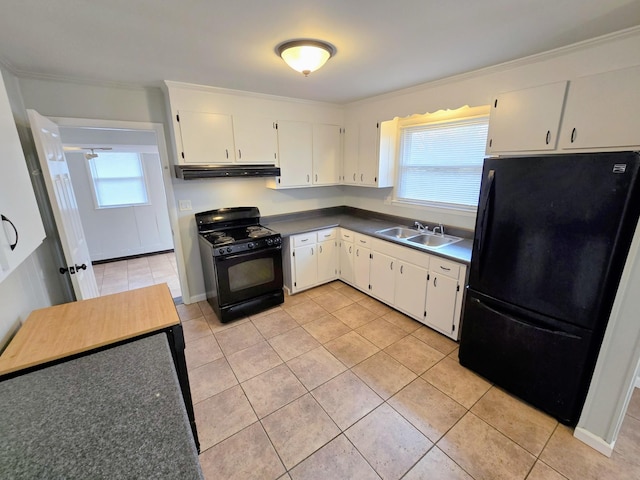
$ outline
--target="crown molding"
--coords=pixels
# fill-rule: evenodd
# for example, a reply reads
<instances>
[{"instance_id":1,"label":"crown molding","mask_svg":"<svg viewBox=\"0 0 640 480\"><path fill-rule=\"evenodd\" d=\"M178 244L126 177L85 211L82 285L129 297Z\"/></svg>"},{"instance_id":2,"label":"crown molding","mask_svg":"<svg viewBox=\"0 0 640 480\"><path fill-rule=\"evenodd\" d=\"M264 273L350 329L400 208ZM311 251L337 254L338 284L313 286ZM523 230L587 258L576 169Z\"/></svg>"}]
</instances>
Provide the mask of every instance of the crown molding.
<instances>
[{"instance_id":1,"label":"crown molding","mask_svg":"<svg viewBox=\"0 0 640 480\"><path fill-rule=\"evenodd\" d=\"M389 99L421 91L426 89L487 75L537 63L578 51L584 50L626 38L640 35L640 26L635 26L626 29L550 50L471 71L446 77L378 95L368 97L344 104L346 106L354 106L366 104L375 101Z\"/></svg>"}]
</instances>

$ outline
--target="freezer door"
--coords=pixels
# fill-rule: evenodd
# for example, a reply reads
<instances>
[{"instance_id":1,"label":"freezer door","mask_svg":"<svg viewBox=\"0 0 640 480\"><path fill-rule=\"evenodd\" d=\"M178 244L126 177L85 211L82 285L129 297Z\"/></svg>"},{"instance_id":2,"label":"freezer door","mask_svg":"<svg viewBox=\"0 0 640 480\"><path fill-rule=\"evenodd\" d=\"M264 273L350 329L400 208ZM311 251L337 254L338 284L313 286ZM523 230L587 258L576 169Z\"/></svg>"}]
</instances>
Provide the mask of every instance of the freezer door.
<instances>
[{"instance_id":1,"label":"freezer door","mask_svg":"<svg viewBox=\"0 0 640 480\"><path fill-rule=\"evenodd\" d=\"M575 425L579 417L593 369L590 332L569 325L562 329L556 322L547 323L537 316L525 317L520 311L518 315L500 302L493 302L469 290L466 301L459 354L460 364L473 370L499 386L552 415L566 424Z\"/></svg>"},{"instance_id":2,"label":"freezer door","mask_svg":"<svg viewBox=\"0 0 640 480\"><path fill-rule=\"evenodd\" d=\"M608 317L637 220L640 207L637 184L639 160L637 153L631 152L544 156L538 157L493 159L485 160L470 273L470 287L487 295L538 313L590 329L596 328L597 319Z\"/></svg>"}]
</instances>

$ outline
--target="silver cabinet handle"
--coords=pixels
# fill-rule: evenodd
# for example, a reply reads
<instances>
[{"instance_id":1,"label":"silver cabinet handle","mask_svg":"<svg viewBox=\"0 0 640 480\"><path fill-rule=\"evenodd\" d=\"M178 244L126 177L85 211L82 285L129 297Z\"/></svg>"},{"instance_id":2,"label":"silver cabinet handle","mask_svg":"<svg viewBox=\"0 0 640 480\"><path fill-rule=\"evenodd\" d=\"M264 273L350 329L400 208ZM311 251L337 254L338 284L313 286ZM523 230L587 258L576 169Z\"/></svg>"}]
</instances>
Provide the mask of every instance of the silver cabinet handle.
<instances>
[{"instance_id":1,"label":"silver cabinet handle","mask_svg":"<svg viewBox=\"0 0 640 480\"><path fill-rule=\"evenodd\" d=\"M353 181L357 180L356 179L356 173L354 173L353 176Z\"/></svg>"},{"instance_id":2,"label":"silver cabinet handle","mask_svg":"<svg viewBox=\"0 0 640 480\"><path fill-rule=\"evenodd\" d=\"M300 240L301 242L305 242L309 240L308 238L305 238Z\"/></svg>"},{"instance_id":3,"label":"silver cabinet handle","mask_svg":"<svg viewBox=\"0 0 640 480\"><path fill-rule=\"evenodd\" d=\"M330 234L325 234L324 237L327 238L331 236Z\"/></svg>"},{"instance_id":4,"label":"silver cabinet handle","mask_svg":"<svg viewBox=\"0 0 640 480\"><path fill-rule=\"evenodd\" d=\"M434 287L437 287L437 278L438 277L434 276Z\"/></svg>"},{"instance_id":5,"label":"silver cabinet handle","mask_svg":"<svg viewBox=\"0 0 640 480\"><path fill-rule=\"evenodd\" d=\"M225 149L226 158L228 159L229 158L229 154L228 149Z\"/></svg>"},{"instance_id":6,"label":"silver cabinet handle","mask_svg":"<svg viewBox=\"0 0 640 480\"><path fill-rule=\"evenodd\" d=\"M359 256L359 249L356 249L356 256Z\"/></svg>"},{"instance_id":7,"label":"silver cabinet handle","mask_svg":"<svg viewBox=\"0 0 640 480\"><path fill-rule=\"evenodd\" d=\"M403 273L403 265L401 265L400 272L402 275Z\"/></svg>"},{"instance_id":8,"label":"silver cabinet handle","mask_svg":"<svg viewBox=\"0 0 640 480\"><path fill-rule=\"evenodd\" d=\"M239 159L243 158L242 157L241 153L241 149L238 149Z\"/></svg>"},{"instance_id":9,"label":"silver cabinet handle","mask_svg":"<svg viewBox=\"0 0 640 480\"><path fill-rule=\"evenodd\" d=\"M314 249L312 246L311 251L311 255L314 255Z\"/></svg>"},{"instance_id":10,"label":"silver cabinet handle","mask_svg":"<svg viewBox=\"0 0 640 480\"><path fill-rule=\"evenodd\" d=\"M319 253L322 253L323 252L322 247L323 246L319 246Z\"/></svg>"},{"instance_id":11,"label":"silver cabinet handle","mask_svg":"<svg viewBox=\"0 0 640 480\"><path fill-rule=\"evenodd\" d=\"M392 261L390 264L390 270L393 270L393 266L394 262Z\"/></svg>"},{"instance_id":12,"label":"silver cabinet handle","mask_svg":"<svg viewBox=\"0 0 640 480\"><path fill-rule=\"evenodd\" d=\"M361 174L361 181L363 181L363 174Z\"/></svg>"},{"instance_id":13,"label":"silver cabinet handle","mask_svg":"<svg viewBox=\"0 0 640 480\"><path fill-rule=\"evenodd\" d=\"M349 246L349 253L352 253L352 246Z\"/></svg>"},{"instance_id":14,"label":"silver cabinet handle","mask_svg":"<svg viewBox=\"0 0 640 480\"><path fill-rule=\"evenodd\" d=\"M451 269L452 268L443 267L445 266L440 266L441 269L446 271L450 271Z\"/></svg>"},{"instance_id":15,"label":"silver cabinet handle","mask_svg":"<svg viewBox=\"0 0 640 480\"><path fill-rule=\"evenodd\" d=\"M308 173L306 176L307 180L308 183L310 181L310 177Z\"/></svg>"},{"instance_id":16,"label":"silver cabinet handle","mask_svg":"<svg viewBox=\"0 0 640 480\"><path fill-rule=\"evenodd\" d=\"M315 174L315 179L316 183L318 180L318 176L319 175Z\"/></svg>"}]
</instances>

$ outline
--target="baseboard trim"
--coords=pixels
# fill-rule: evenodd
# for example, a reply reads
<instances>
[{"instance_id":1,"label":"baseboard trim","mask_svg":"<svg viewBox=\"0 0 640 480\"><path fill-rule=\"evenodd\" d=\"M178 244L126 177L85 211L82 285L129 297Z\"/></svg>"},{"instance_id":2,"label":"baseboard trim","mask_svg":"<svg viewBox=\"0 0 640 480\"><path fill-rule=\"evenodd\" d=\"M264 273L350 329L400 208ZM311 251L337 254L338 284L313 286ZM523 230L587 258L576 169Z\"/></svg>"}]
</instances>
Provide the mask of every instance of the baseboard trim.
<instances>
[{"instance_id":1,"label":"baseboard trim","mask_svg":"<svg viewBox=\"0 0 640 480\"><path fill-rule=\"evenodd\" d=\"M586 444L597 451L608 457L610 457L614 449L615 441L611 443L608 443L603 439L584 429L580 427L576 427L574 431L574 437Z\"/></svg>"},{"instance_id":2,"label":"baseboard trim","mask_svg":"<svg viewBox=\"0 0 640 480\"><path fill-rule=\"evenodd\" d=\"M186 302L183 296L183 302L187 304L196 303L202 301L207 301L206 294L197 294L199 295L194 295L190 297L188 302Z\"/></svg>"}]
</instances>

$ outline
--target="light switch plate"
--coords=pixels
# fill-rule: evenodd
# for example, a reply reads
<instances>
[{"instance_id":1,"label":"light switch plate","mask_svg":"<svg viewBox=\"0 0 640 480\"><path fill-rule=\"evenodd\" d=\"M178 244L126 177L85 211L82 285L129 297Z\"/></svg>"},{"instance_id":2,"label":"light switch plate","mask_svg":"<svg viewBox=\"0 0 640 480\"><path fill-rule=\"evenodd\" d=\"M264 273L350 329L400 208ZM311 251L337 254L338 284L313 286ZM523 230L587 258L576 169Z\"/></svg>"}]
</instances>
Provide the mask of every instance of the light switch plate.
<instances>
[{"instance_id":1,"label":"light switch plate","mask_svg":"<svg viewBox=\"0 0 640 480\"><path fill-rule=\"evenodd\" d=\"M188 211L192 210L191 200L180 200L179 203L179 210L182 211Z\"/></svg>"}]
</instances>

